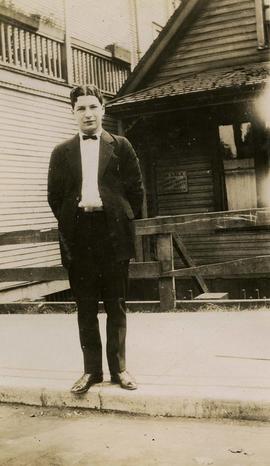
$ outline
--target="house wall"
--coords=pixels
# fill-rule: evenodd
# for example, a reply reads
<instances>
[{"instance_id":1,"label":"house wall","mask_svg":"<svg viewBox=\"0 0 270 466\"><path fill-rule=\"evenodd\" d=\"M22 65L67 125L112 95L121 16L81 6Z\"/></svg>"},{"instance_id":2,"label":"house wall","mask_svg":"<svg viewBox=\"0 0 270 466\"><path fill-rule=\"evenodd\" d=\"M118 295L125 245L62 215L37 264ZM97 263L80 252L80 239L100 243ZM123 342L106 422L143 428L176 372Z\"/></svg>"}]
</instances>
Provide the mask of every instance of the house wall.
<instances>
[{"instance_id":1,"label":"house wall","mask_svg":"<svg viewBox=\"0 0 270 466\"><path fill-rule=\"evenodd\" d=\"M38 78L6 68L1 70L0 89L0 199L0 232L14 231L55 227L56 223L47 203L47 173L50 154L55 145L75 134L76 128L69 104L70 87L44 78ZM133 49L135 29L130 0L101 0L97 1L81 0L66 0L69 32L72 38L85 42L88 46L101 51L108 45L115 42L125 48L132 50L133 65L137 58ZM59 248L57 243L25 244L24 245L0 246L0 267L39 266L47 266L60 264ZM12 4L19 14L41 14L40 32L51 37L63 39L65 25L64 0L13 0ZM140 25L142 35L148 27L152 32L152 18L161 18L164 25L170 13L164 8L168 0L158 0L152 10L148 8L144 18L144 24ZM109 117L105 116L104 127L111 132L117 132L117 122ZM6 299L17 299L25 295L16 291ZM63 289L63 282L55 282L55 290L50 288L49 292ZM0 289L15 285L15 283L0 283ZM29 288L26 295L31 294L36 298L38 293ZM43 284L39 291L46 294ZM147 41L144 41L143 48L147 47ZM140 8L144 8L144 2L141 2Z\"/></svg>"},{"instance_id":2,"label":"house wall","mask_svg":"<svg viewBox=\"0 0 270 466\"><path fill-rule=\"evenodd\" d=\"M130 136L138 152L144 167L147 196L148 211L149 217L194 214L199 214L222 211L220 196L224 195L224 176L218 136L218 125L233 116L240 118L244 115L248 120L257 121L251 105L239 104L232 105L214 108L196 109L196 111L175 111L149 117L139 121L130 132ZM194 229L194 233L182 234L181 227L176 235L183 241L189 254L196 264L200 265L240 259L248 257L270 254L270 232L269 227L242 228L222 230L214 230L202 233ZM210 291L230 291L230 297L238 298L242 297L241 290L245 288L251 296L256 297L254 289L260 289L260 296L270 297L269 282L258 280L254 286L245 276L230 281L212 280L209 284ZM188 296L185 290L192 288L191 284L187 285L179 280L178 293L179 299ZM184 266L176 253L175 258L175 268ZM246 197L247 183L239 196ZM258 143L256 157L261 158L260 152L261 148ZM194 296L199 293L194 286ZM182 181L184 173L186 177L186 183ZM147 139L143 137L147 133Z\"/></svg>"},{"instance_id":3,"label":"house wall","mask_svg":"<svg viewBox=\"0 0 270 466\"><path fill-rule=\"evenodd\" d=\"M63 95L58 97L36 90L31 92L14 85L0 86L0 136L1 144L0 167L0 198L0 231L3 232L55 227L56 223L47 204L46 186L49 157L54 145L71 136L75 132L75 127L68 103L68 99ZM41 244L8 245L0 247L0 257L1 267L47 266L60 264L59 246L55 243L39 243ZM0 283L0 290L18 285L18 283ZM22 294L15 289L8 299L19 299ZM63 284L58 282L57 289L61 289ZM66 89L62 88L63 94Z\"/></svg>"},{"instance_id":4,"label":"house wall","mask_svg":"<svg viewBox=\"0 0 270 466\"><path fill-rule=\"evenodd\" d=\"M173 79L189 73L193 73L209 69L254 62L269 60L269 49L258 50L256 23L255 0L205 0L195 19L180 33L171 44L169 49L163 56L162 60L156 67L154 72L148 77L147 81L154 85L166 80Z\"/></svg>"},{"instance_id":5,"label":"house wall","mask_svg":"<svg viewBox=\"0 0 270 466\"><path fill-rule=\"evenodd\" d=\"M61 37L61 30L63 36L65 25L65 9L66 9L68 25L71 37L85 42L101 49L115 42L120 46L131 51L132 67L134 67L138 60L145 52L155 38L152 25L153 21L160 24L163 28L174 9L172 0L109 0L90 1L86 0L13 0L13 4L17 10L22 12L28 15L33 14L41 14L41 31L49 33ZM48 26L55 26L55 31ZM140 50L138 54L138 46Z\"/></svg>"},{"instance_id":6,"label":"house wall","mask_svg":"<svg viewBox=\"0 0 270 466\"><path fill-rule=\"evenodd\" d=\"M41 20L44 24L50 21L59 29L64 29L64 12L63 8L64 4L64 0L13 0L12 3L17 10L22 12L27 15L33 14L37 14L41 15ZM8 0L6 3L8 4Z\"/></svg>"}]
</instances>

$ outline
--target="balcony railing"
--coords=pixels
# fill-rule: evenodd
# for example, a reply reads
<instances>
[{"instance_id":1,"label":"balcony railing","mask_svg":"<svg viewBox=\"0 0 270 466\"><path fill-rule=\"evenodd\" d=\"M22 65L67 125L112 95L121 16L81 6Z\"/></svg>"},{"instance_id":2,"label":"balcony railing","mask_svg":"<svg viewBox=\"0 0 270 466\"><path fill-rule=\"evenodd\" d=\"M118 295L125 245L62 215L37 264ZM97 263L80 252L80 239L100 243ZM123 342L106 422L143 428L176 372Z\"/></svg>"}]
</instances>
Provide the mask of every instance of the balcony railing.
<instances>
[{"instance_id":1,"label":"balcony railing","mask_svg":"<svg viewBox=\"0 0 270 466\"><path fill-rule=\"evenodd\" d=\"M26 71L39 74L53 79L60 80L64 80L63 65L63 43L57 40L48 38L36 33L25 30L2 21L0 23L0 64Z\"/></svg>"},{"instance_id":2,"label":"balcony railing","mask_svg":"<svg viewBox=\"0 0 270 466\"><path fill-rule=\"evenodd\" d=\"M75 84L81 84L92 83L97 85L101 91L108 94L115 95L128 77L130 71L130 67L128 64L113 61L111 57L105 57L92 52L83 50L76 47L72 46L73 74L73 79Z\"/></svg>"},{"instance_id":3,"label":"balcony railing","mask_svg":"<svg viewBox=\"0 0 270 466\"><path fill-rule=\"evenodd\" d=\"M0 20L0 65L2 65L19 70L48 77L54 80L63 81L67 81L67 65L66 60L70 55L72 62L73 75L72 80L73 84L80 84L91 83L95 84L105 93L110 96L114 96L118 91L128 77L130 70L130 64L112 58L104 53L104 55L92 51L73 44L71 46L71 54L66 53L66 45L63 41L46 37L38 33L29 31L19 26L16 26L5 21Z\"/></svg>"}]
</instances>

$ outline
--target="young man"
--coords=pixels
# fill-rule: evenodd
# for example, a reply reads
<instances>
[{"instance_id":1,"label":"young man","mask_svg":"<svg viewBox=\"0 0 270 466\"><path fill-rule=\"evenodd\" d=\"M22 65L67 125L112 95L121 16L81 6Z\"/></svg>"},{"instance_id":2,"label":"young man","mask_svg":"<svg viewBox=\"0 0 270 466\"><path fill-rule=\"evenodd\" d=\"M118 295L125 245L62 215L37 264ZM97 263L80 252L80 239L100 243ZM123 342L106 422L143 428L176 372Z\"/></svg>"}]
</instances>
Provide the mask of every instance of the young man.
<instances>
[{"instance_id":1,"label":"young man","mask_svg":"<svg viewBox=\"0 0 270 466\"><path fill-rule=\"evenodd\" d=\"M77 302L80 341L84 359L84 375L73 385L71 392L77 394L85 393L93 384L103 381L102 358L102 346L99 329L98 316L98 300L102 298L107 315L107 357L112 383L118 383L123 389L137 389L136 382L126 370L125 356L126 322L126 297L129 259L134 256L134 245L132 229L132 220L141 216L143 197L143 189L141 173L137 157L131 145L126 138L110 134L102 128L102 118L104 114L103 98L99 90L93 84L73 88L70 96L74 115L79 128L79 134L54 148L51 157L48 178L48 202L58 222L60 246L63 266L68 269L71 289Z\"/></svg>"}]
</instances>

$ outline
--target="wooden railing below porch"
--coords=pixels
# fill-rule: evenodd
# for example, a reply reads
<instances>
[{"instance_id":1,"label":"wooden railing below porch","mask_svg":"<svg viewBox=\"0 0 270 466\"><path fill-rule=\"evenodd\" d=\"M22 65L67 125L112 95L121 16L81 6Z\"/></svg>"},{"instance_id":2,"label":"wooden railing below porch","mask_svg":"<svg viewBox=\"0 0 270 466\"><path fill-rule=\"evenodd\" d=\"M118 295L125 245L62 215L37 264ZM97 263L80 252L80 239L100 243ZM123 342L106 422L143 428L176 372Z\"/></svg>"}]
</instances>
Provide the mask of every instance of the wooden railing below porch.
<instances>
[{"instance_id":1,"label":"wooden railing below porch","mask_svg":"<svg viewBox=\"0 0 270 466\"><path fill-rule=\"evenodd\" d=\"M137 254L136 261L130 263L130 279L157 279L159 284L159 292L160 310L165 311L176 309L175 278L193 277L202 291L208 291L205 278L221 278L242 276L255 277L265 276L270 277L270 250L261 255L255 255L227 261L202 265L194 262L181 238L183 236L215 231L220 232L237 229L240 235L243 229L252 230L256 236L256 229L265 228L270 236L270 209L249 209L236 211L149 218L135 221L135 227L137 242ZM67 280L67 273L61 265L49 267L38 267L0 268L0 281L4 282L19 281L42 281ZM57 229L35 230L0 233L0 245L15 244L53 242L57 241ZM150 253L143 245L143 237L154 236L155 242L156 260L146 260ZM175 251L181 256L183 267L175 269Z\"/></svg>"}]
</instances>

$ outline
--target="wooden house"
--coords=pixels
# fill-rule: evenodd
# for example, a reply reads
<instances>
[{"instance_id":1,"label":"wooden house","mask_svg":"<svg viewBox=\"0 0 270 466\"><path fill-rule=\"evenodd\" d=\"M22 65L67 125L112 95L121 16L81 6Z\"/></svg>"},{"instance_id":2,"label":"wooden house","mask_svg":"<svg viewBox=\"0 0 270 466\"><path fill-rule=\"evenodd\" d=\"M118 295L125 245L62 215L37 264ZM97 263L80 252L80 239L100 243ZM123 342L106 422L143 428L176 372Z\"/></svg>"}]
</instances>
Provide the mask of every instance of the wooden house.
<instances>
[{"instance_id":1,"label":"wooden house","mask_svg":"<svg viewBox=\"0 0 270 466\"><path fill-rule=\"evenodd\" d=\"M55 145L75 134L76 129L69 101L69 93L74 84L93 82L102 90L107 101L114 97L128 76L138 57L138 45L143 52L147 44L140 39L143 30L150 41L154 24L162 28L171 12L169 0L155 0L156 7L146 14L141 11L143 3L139 1L113 0L109 1L67 0L1 0L0 5L0 218L0 238L7 232L52 228L56 224L47 202L47 173L50 154ZM11 268L56 265L60 263L58 243L22 244L8 245L0 242L0 268ZM40 282L30 285L26 283L1 283L1 300L37 298L68 288L68 282ZM116 118L106 115L104 125L107 129L117 133L118 129ZM146 20L141 24L142 17Z\"/></svg>"},{"instance_id":2,"label":"wooden house","mask_svg":"<svg viewBox=\"0 0 270 466\"><path fill-rule=\"evenodd\" d=\"M159 36L138 64L121 89L117 97L108 104L107 111L122 121L122 129L136 146L143 167L147 194L145 217L174 216L184 216L194 222L203 220L210 213L228 211L235 218L239 212L244 212L255 220L247 225L229 224L205 233L195 232L181 236L195 264L205 264L270 254L270 233L268 216L258 224L256 213L270 206L270 60L269 52L270 40L270 0L183 0ZM263 274L255 279L244 274L236 279L209 280L211 291L229 291L231 297L270 297L269 277ZM179 290L179 297L187 296L186 290L191 284L187 284Z\"/></svg>"}]
</instances>

